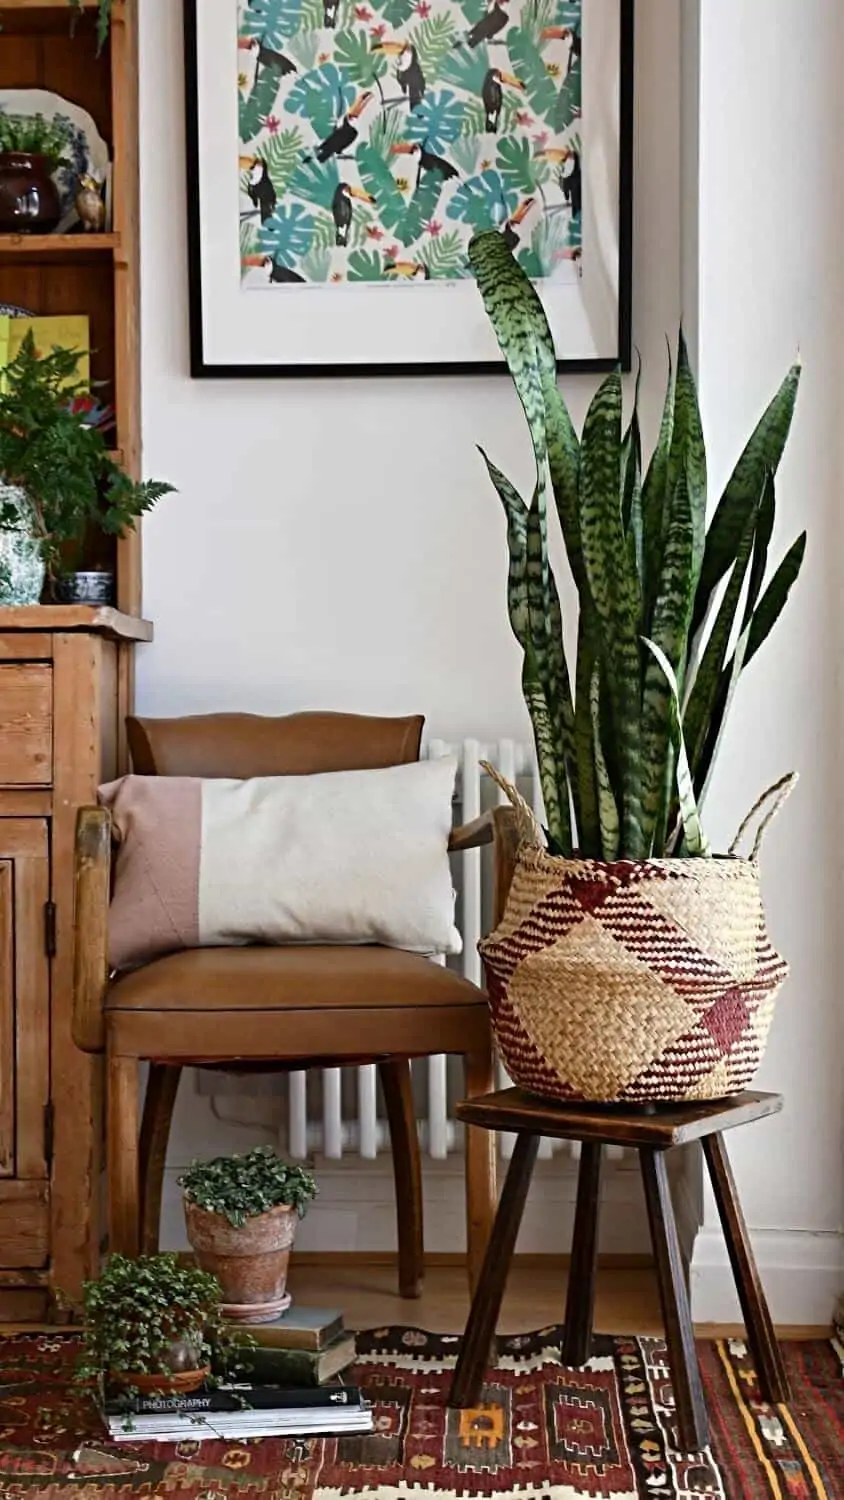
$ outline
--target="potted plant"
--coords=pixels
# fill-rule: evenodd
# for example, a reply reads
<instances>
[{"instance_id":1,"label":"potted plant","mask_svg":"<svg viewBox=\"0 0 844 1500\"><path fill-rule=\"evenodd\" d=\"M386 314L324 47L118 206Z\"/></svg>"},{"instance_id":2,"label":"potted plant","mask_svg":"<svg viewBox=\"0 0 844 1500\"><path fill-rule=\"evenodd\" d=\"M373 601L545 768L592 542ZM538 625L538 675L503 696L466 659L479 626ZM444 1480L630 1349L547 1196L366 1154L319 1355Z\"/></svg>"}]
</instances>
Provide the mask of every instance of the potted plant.
<instances>
[{"instance_id":1,"label":"potted plant","mask_svg":"<svg viewBox=\"0 0 844 1500\"><path fill-rule=\"evenodd\" d=\"M53 580L75 569L91 531L119 536L134 525L135 521L173 487L157 481L134 482L109 454L102 432L85 421L85 385L76 378L77 352L58 347L39 358L31 331L7 370L0 392L0 604L38 603L47 572Z\"/></svg>"},{"instance_id":2,"label":"potted plant","mask_svg":"<svg viewBox=\"0 0 844 1500\"><path fill-rule=\"evenodd\" d=\"M286 1164L270 1146L258 1146L245 1154L194 1162L178 1180L183 1189L187 1235L200 1266L217 1277L223 1289L223 1309L227 1317L246 1324L273 1321L291 1302L286 1287L288 1265L297 1219L303 1217L317 1190L313 1176L303 1168Z\"/></svg>"},{"instance_id":3,"label":"potted plant","mask_svg":"<svg viewBox=\"0 0 844 1500\"><path fill-rule=\"evenodd\" d=\"M524 654L523 687L534 730L547 827L543 837L515 792L522 841L503 923L481 944L499 1047L512 1078L537 1093L566 1098L646 1101L725 1096L746 1086L761 1057L776 992L788 970L766 938L756 862L763 821L750 859L712 859L701 816L737 681L763 644L785 604L803 561L806 533L797 538L765 584L775 513L775 476L790 427L801 372L793 367L751 436L706 529L706 457L696 390L682 334L654 454L643 467L636 401L625 425L620 372L610 373L594 397L579 438L557 386L554 345L540 300L498 231L477 235L468 258L528 421L536 462L536 482L529 506L505 476L483 455L506 516L509 559L508 603L511 625ZM560 597L548 556L548 480L578 600L577 646L569 666ZM771 791L782 801L793 777Z\"/></svg>"},{"instance_id":4,"label":"potted plant","mask_svg":"<svg viewBox=\"0 0 844 1500\"><path fill-rule=\"evenodd\" d=\"M47 121L43 115L24 116L0 111L0 232L49 233L58 225L61 215L60 197L52 175L58 167L66 164L65 152L69 143L67 128L56 121Z\"/></svg>"},{"instance_id":5,"label":"potted plant","mask_svg":"<svg viewBox=\"0 0 844 1500\"><path fill-rule=\"evenodd\" d=\"M83 1284L83 1345L76 1378L95 1385L101 1399L108 1388L140 1393L162 1392L186 1394L202 1385L209 1378L213 1356L231 1347L220 1311L221 1293L217 1279L197 1267L182 1263L174 1252L132 1258L113 1254L98 1279Z\"/></svg>"}]
</instances>

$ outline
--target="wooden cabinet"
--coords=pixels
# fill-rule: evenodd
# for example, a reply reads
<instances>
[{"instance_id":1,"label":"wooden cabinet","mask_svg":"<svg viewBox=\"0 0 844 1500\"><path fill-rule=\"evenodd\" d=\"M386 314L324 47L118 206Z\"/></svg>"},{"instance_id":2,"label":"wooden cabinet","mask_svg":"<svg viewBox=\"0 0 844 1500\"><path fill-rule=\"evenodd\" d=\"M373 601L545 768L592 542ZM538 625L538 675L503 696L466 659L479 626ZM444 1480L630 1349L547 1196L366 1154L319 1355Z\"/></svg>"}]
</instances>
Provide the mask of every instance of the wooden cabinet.
<instances>
[{"instance_id":1,"label":"wooden cabinet","mask_svg":"<svg viewBox=\"0 0 844 1500\"><path fill-rule=\"evenodd\" d=\"M78 807L95 801L98 784L123 772L122 727L128 706L132 645L152 637L147 623L111 610L37 607L0 610L0 1321L44 1318L50 1311L51 1291L77 1297L82 1280L96 1271L100 1247L99 1204L102 1125L100 1063L75 1049L71 1036L73 889L73 842Z\"/></svg>"}]
</instances>

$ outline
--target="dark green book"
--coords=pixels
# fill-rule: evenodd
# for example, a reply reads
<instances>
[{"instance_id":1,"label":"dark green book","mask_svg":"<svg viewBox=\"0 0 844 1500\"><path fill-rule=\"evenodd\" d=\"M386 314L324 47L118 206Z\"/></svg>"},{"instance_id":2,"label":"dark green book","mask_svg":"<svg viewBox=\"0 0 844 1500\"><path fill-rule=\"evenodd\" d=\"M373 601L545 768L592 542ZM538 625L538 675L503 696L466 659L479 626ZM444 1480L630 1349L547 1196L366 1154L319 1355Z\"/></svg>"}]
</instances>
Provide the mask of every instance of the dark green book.
<instances>
[{"instance_id":1,"label":"dark green book","mask_svg":"<svg viewBox=\"0 0 844 1500\"><path fill-rule=\"evenodd\" d=\"M351 1365L355 1358L355 1335L351 1332L344 1332L321 1351L261 1346L240 1348L237 1353L238 1370L236 1378L261 1386L297 1387L304 1388L321 1386L334 1379Z\"/></svg>"}]
</instances>

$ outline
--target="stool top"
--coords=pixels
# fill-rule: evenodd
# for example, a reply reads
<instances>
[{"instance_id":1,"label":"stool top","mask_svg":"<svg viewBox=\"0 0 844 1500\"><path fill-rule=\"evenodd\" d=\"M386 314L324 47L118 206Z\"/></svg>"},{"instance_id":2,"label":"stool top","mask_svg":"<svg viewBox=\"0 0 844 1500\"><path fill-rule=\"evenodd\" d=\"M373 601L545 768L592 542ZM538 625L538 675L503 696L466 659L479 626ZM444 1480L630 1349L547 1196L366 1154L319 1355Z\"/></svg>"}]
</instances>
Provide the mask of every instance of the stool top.
<instances>
[{"instance_id":1,"label":"stool top","mask_svg":"<svg viewBox=\"0 0 844 1500\"><path fill-rule=\"evenodd\" d=\"M781 1111L784 1097L773 1093L745 1092L728 1099L661 1105L646 1113L647 1107L628 1104L606 1105L558 1102L537 1097L515 1087L459 1102L455 1110L460 1121L494 1130L534 1134L553 1138L662 1149L696 1140Z\"/></svg>"}]
</instances>

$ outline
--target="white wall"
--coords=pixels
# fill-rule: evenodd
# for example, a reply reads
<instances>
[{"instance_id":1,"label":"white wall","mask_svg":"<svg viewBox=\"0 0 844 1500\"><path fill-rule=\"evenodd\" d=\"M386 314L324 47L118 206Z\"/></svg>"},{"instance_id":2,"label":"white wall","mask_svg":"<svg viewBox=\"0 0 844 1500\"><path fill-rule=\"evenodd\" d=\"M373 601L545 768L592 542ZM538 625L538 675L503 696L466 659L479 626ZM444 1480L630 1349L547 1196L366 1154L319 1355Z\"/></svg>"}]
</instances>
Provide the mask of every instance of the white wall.
<instances>
[{"instance_id":1,"label":"white wall","mask_svg":"<svg viewBox=\"0 0 844 1500\"><path fill-rule=\"evenodd\" d=\"M810 530L806 568L781 627L749 671L737 707L712 809L713 833L724 840L761 788L792 767L801 770L801 786L765 844L763 866L772 932L792 966L759 1085L785 1093L785 1114L738 1134L730 1143L749 1221L753 1227L778 1318L823 1323L844 1280L842 1125L844 1118L844 1031L841 1000L840 613L842 450L841 417L844 272L840 248L844 219L840 79L844 53L844 14L837 0L768 0L763 14L756 0L704 0L700 7L700 167L698 192L685 180L687 223L698 222L699 374L713 491L721 485L752 421L799 350L805 365L795 424L779 483L779 553L804 526ZM695 1312L701 1319L735 1316L711 1200L695 1252Z\"/></svg>"},{"instance_id":2,"label":"white wall","mask_svg":"<svg viewBox=\"0 0 844 1500\"><path fill-rule=\"evenodd\" d=\"M148 713L180 713L230 707L272 712L319 706L382 712L424 710L434 735L523 733L517 654L505 618L503 525L473 446L481 441L515 479L530 479L529 449L516 399L506 379L194 383L188 379L180 9L169 0L146 0L141 8L144 420L146 470L179 486L145 526L145 611L156 621L156 645L139 655L139 708ZM757 0L706 0L701 46L700 180L684 179L683 292L692 333L699 314L702 398L714 488L723 480L753 421L799 345L806 367L796 429L780 483L780 543L806 522L812 528L806 575L777 640L749 673L727 746L711 813L715 837L724 840L760 787L794 764L804 773L799 793L767 844L765 866L772 928L793 964L762 1082L787 1093L787 1113L734 1141L737 1173L781 1319L825 1319L841 1255L842 1022L836 986L840 827L834 778L839 728L835 574L839 541L842 174L836 101L844 48L837 0L768 0L763 27ZM680 7L676 0L639 0L638 17L634 334L648 373L643 386L646 430L652 433L662 396L665 331L673 333L680 313ZM710 1203L695 1257L696 1310L701 1317L730 1316ZM181 1103L172 1161L221 1137L205 1101L186 1091ZM566 396L579 420L593 383L568 380ZM783 1279L776 1270L791 1259L799 1271ZM340 1242L355 1242L347 1222Z\"/></svg>"}]
</instances>

